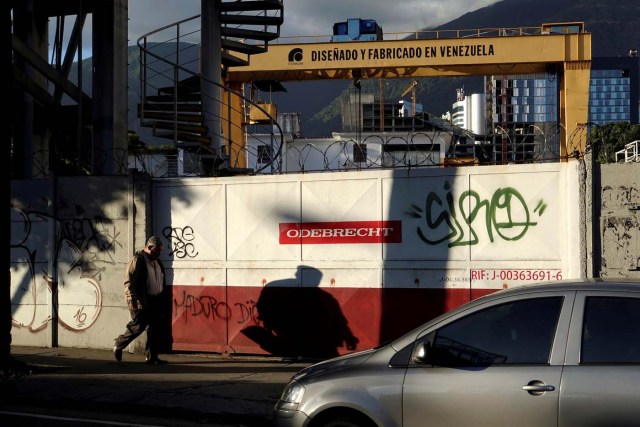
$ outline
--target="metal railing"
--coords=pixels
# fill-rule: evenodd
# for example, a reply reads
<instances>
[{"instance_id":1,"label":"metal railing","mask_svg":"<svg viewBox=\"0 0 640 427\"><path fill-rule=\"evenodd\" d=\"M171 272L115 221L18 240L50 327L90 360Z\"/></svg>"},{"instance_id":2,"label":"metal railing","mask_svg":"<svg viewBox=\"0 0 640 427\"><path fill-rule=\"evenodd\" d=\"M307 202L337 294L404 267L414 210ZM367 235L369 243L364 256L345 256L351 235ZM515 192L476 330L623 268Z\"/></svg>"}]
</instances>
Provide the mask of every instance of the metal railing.
<instances>
[{"instance_id":1,"label":"metal railing","mask_svg":"<svg viewBox=\"0 0 640 427\"><path fill-rule=\"evenodd\" d=\"M640 140L636 140L625 145L624 149L616 152L616 163L625 163L640 162L640 153L639 148Z\"/></svg>"},{"instance_id":2,"label":"metal railing","mask_svg":"<svg viewBox=\"0 0 640 427\"><path fill-rule=\"evenodd\" d=\"M491 37L527 36L534 35L547 35L552 34L546 26L536 27L504 27L472 29L450 29L428 30L421 30L406 32L391 32L382 34L385 41L400 40L426 40L449 39ZM314 35L310 36L289 36L281 37L271 42L273 44L290 44L313 43L321 43L330 42L332 35Z\"/></svg>"},{"instance_id":3,"label":"metal railing","mask_svg":"<svg viewBox=\"0 0 640 427\"><path fill-rule=\"evenodd\" d=\"M202 157L210 164L226 164L231 168L246 168L245 142L232 135L244 135L245 126L249 121L249 109L258 110L267 119L261 123L253 123L255 135L260 135L260 144L272 146L274 153L279 153L282 147L282 130L275 117L243 94L207 78L199 73L200 55L200 41L199 14L156 30L141 37L137 43L140 50L140 103L139 116L143 126L148 126L152 128L156 137L163 137L172 140L175 145ZM219 114L212 113L211 119L215 123L220 123L220 128L209 129L209 135L216 140L208 142L197 136L197 132L188 132L186 128L203 130L202 123L197 121L197 112L192 110L191 115L183 114L184 104L182 100L192 96L190 109L202 111L202 104L219 103ZM214 85L221 93L219 98L205 96L197 87L204 83ZM162 94L173 100L173 105L147 102L152 96L156 97ZM199 169L192 172L197 175L210 175L211 171L206 167L201 165ZM160 114L172 114L173 121L157 121ZM210 142L215 142L225 149L220 151L209 149ZM189 88L183 83L190 79L193 85ZM193 121L191 126L185 125L182 119ZM272 165L265 163L255 173Z\"/></svg>"}]
</instances>

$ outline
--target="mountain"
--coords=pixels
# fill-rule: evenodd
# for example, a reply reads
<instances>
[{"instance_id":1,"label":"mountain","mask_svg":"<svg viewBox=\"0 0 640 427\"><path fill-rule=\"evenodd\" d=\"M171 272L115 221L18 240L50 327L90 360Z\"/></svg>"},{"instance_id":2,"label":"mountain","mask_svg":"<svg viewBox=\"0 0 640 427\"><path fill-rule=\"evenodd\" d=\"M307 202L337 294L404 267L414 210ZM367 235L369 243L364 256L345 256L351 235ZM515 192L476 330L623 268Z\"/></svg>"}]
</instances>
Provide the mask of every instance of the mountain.
<instances>
[{"instance_id":1,"label":"mountain","mask_svg":"<svg viewBox=\"0 0 640 427\"><path fill-rule=\"evenodd\" d=\"M465 13L458 18L438 27L422 29L428 30L491 28L538 27L543 23L564 22L584 22L586 30L592 33L592 56L626 56L630 50L640 48L640 14L640 2L636 0L620 0L605 2L601 0L504 0L487 7ZM353 86L351 80L325 80L327 81L283 82L287 92L272 94L272 101L277 104L278 112L294 112L301 113L303 137L327 136L340 128L340 97L348 95ZM466 95L483 91L483 76L470 77L454 77L420 78L416 87L417 102L422 104L426 112L439 115L449 111L456 98L456 89L464 87ZM129 127L139 133L143 140L149 139L148 129L140 128L136 114L139 97L139 51L137 46L129 46ZM397 99L414 79L390 79L384 82L384 99ZM83 87L90 87L91 58L83 62ZM362 81L362 91L377 94L379 90L379 81L366 81ZM73 66L71 79L75 81L76 67ZM406 31L415 31L412 27Z\"/></svg>"}]
</instances>

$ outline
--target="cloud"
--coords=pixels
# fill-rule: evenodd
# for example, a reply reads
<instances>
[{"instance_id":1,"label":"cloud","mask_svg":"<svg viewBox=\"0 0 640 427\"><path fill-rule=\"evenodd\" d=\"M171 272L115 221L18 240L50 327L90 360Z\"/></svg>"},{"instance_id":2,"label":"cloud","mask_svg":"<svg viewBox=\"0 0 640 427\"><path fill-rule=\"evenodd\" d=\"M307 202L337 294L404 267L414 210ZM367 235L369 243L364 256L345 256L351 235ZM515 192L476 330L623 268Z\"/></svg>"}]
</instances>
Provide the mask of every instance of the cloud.
<instances>
[{"instance_id":1,"label":"cloud","mask_svg":"<svg viewBox=\"0 0 640 427\"><path fill-rule=\"evenodd\" d=\"M201 0L182 0L178 1L160 0L129 0L128 5L129 23L128 21L129 33L129 45L135 44L140 37L151 32L174 23L200 14Z\"/></svg>"},{"instance_id":2,"label":"cloud","mask_svg":"<svg viewBox=\"0 0 640 427\"><path fill-rule=\"evenodd\" d=\"M443 24L474 10L496 3L496 0L408 0L390 3L386 1L358 0L289 0L284 2L284 13L285 21L280 32L284 36L306 35L311 36L332 34L333 23L355 18L374 19L383 27L383 33L410 32ZM139 37L159 28L196 15L200 14L201 0L162 1L158 0L129 0L129 34L130 44L134 44Z\"/></svg>"},{"instance_id":3,"label":"cloud","mask_svg":"<svg viewBox=\"0 0 640 427\"><path fill-rule=\"evenodd\" d=\"M437 0L433 1L415 0L406 0L402 2L394 2L390 7L389 2L365 0L359 0L346 2L342 0L304 1L294 1L285 4L285 23L282 31L288 35L302 35L331 34L333 23L353 18L375 19L382 28L385 33L410 32L443 24L468 12L495 3L495 0Z\"/></svg>"}]
</instances>

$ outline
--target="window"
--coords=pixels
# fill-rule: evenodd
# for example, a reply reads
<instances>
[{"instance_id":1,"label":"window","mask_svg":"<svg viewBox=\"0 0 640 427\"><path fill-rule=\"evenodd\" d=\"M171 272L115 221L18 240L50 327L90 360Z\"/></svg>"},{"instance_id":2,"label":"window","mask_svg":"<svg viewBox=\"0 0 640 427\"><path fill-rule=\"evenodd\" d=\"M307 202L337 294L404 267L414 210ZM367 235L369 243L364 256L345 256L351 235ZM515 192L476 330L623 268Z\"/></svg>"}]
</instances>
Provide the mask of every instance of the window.
<instances>
[{"instance_id":1,"label":"window","mask_svg":"<svg viewBox=\"0 0 640 427\"><path fill-rule=\"evenodd\" d=\"M562 304L562 297L527 299L499 305L474 313L445 326L426 337L430 360L435 366L463 367L521 364L547 364L549 357Z\"/></svg>"},{"instance_id":2,"label":"window","mask_svg":"<svg viewBox=\"0 0 640 427\"><path fill-rule=\"evenodd\" d=\"M272 153L271 146L265 145L258 145L258 150L257 154L258 160L258 164L266 164L271 162L272 157Z\"/></svg>"},{"instance_id":3,"label":"window","mask_svg":"<svg viewBox=\"0 0 640 427\"><path fill-rule=\"evenodd\" d=\"M166 157L167 163L167 176L171 177L175 177L178 176L178 160L177 156L168 156Z\"/></svg>"},{"instance_id":4,"label":"window","mask_svg":"<svg viewBox=\"0 0 640 427\"><path fill-rule=\"evenodd\" d=\"M354 162L366 162L367 156L367 148L366 144L363 144L357 143L353 145L353 154Z\"/></svg>"},{"instance_id":5,"label":"window","mask_svg":"<svg viewBox=\"0 0 640 427\"><path fill-rule=\"evenodd\" d=\"M586 299L582 336L581 364L595 363L640 363L640 298L600 297L590 297Z\"/></svg>"}]
</instances>

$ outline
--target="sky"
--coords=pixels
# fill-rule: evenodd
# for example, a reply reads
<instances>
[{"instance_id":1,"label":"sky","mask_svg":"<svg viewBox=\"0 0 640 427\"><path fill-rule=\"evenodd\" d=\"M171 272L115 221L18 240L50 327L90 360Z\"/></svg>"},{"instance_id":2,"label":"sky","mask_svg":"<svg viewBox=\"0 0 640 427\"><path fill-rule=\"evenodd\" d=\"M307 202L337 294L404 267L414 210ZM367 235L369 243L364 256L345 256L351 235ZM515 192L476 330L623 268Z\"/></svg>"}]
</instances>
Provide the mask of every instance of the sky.
<instances>
[{"instance_id":1,"label":"sky","mask_svg":"<svg viewBox=\"0 0 640 427\"><path fill-rule=\"evenodd\" d=\"M382 28L385 35L393 33L406 33L434 27L446 23L467 13L495 3L499 0L407 0L390 2L386 0L284 0L284 23L281 29L281 37L298 36L324 36L331 35L334 22L345 21L350 18L374 19ZM140 37L158 29L195 16L200 14L202 0L129 0L128 45L134 46ZM89 58L91 54L91 22L89 17L83 30L83 58ZM66 44L75 20L75 16L71 16L66 19L64 40ZM55 29L55 19L50 19L49 32L52 40ZM199 24L199 20L194 20L192 25ZM384 38L391 39L390 35Z\"/></svg>"},{"instance_id":2,"label":"sky","mask_svg":"<svg viewBox=\"0 0 640 427\"><path fill-rule=\"evenodd\" d=\"M382 28L384 33L409 32L440 25L459 17L468 12L496 3L496 0L406 0L397 2L384 0L285 0L284 5L284 23L281 29L281 36L310 36L331 34L333 23L353 18L375 19ZM134 45L139 37L166 25L200 14L201 0L129 0L129 45Z\"/></svg>"}]
</instances>

